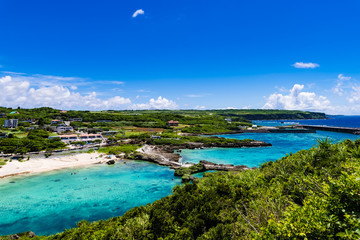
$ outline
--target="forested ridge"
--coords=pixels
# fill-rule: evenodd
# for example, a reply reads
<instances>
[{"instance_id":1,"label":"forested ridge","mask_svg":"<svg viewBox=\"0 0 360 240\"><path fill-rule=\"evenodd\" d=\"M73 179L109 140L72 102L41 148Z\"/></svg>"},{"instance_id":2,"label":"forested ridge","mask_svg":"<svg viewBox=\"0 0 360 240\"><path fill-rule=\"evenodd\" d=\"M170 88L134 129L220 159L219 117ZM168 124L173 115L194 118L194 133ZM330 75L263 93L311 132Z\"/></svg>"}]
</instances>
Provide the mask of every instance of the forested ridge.
<instances>
[{"instance_id":1,"label":"forested ridge","mask_svg":"<svg viewBox=\"0 0 360 240\"><path fill-rule=\"evenodd\" d=\"M77 227L49 237L43 236L36 238L41 239L360 239L360 139L354 142L349 140L333 145L329 140L321 140L316 147L309 150L304 150L286 156L274 162L265 163L259 169L240 172L226 172L206 173L205 177L194 182L175 187L172 195L145 206L133 208L122 216L90 223L86 221L78 222Z\"/></svg>"}]
</instances>

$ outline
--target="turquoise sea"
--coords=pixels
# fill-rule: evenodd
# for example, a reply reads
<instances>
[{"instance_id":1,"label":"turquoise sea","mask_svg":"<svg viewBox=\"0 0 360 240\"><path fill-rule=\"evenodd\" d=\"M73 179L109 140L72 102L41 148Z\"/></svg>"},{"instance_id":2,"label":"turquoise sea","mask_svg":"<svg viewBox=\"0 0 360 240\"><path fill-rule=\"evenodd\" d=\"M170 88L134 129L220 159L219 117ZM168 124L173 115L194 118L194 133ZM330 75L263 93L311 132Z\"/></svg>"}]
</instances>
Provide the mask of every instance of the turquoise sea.
<instances>
[{"instance_id":1,"label":"turquoise sea","mask_svg":"<svg viewBox=\"0 0 360 240\"><path fill-rule=\"evenodd\" d=\"M170 194L174 186L181 183L181 179L173 177L174 171L168 168L145 162L133 161L126 164L120 163L113 166L99 165L86 168L61 170L55 172L38 175L16 177L0 180L0 235L22 232L31 230L38 234L52 234L75 226L76 222L85 219L89 221L99 220L121 215L131 208L153 202Z\"/></svg>"},{"instance_id":2,"label":"turquoise sea","mask_svg":"<svg viewBox=\"0 0 360 240\"><path fill-rule=\"evenodd\" d=\"M121 215L131 208L149 203L171 194L173 186L181 183L181 179L173 177L174 171L166 167L139 161L128 161L127 164L119 163L113 166L100 165L84 168L62 170L38 175L14 177L0 180L0 235L22 232L31 230L38 234L53 234L75 226L77 222L83 219L90 221L105 219ZM196 162L203 160L240 165L246 165L250 167L258 166L266 161L279 159L288 153L310 148L316 144L316 140L327 137L335 141L339 141L347 138L354 140L360 138L360 136L341 133L325 132L319 131L315 133L278 133L274 134L262 133L227 135L221 137L242 139L249 138L272 143L273 147L257 148L227 149L219 148L196 150L182 150L183 162ZM265 125L273 123L261 122Z\"/></svg>"},{"instance_id":3,"label":"turquoise sea","mask_svg":"<svg viewBox=\"0 0 360 240\"><path fill-rule=\"evenodd\" d=\"M272 144L272 147L252 148L221 148L199 149L189 150L191 149L182 150L181 154L183 158L182 161L185 162L197 163L201 160L205 160L217 163L240 165L245 165L249 167L256 167L265 162L278 159L289 153L294 153L303 149L308 149L315 145L318 139L323 139L327 137L335 142L345 139L350 139L354 140L360 138L360 136L351 134L331 132L317 131L317 133L247 133L241 134L219 135L220 137L239 139L252 139L264 141Z\"/></svg>"}]
</instances>

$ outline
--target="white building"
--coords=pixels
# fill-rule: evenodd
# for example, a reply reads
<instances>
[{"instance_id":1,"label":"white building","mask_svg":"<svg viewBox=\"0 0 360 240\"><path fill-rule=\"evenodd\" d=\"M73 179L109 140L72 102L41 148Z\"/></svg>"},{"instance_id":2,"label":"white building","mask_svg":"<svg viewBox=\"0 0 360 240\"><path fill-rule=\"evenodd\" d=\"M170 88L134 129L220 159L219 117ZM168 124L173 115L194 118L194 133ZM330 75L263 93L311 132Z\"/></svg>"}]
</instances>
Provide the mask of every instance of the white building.
<instances>
[{"instance_id":1,"label":"white building","mask_svg":"<svg viewBox=\"0 0 360 240\"><path fill-rule=\"evenodd\" d=\"M16 128L18 125L18 119L8 119L10 120L5 120L4 127L7 128Z\"/></svg>"},{"instance_id":2,"label":"white building","mask_svg":"<svg viewBox=\"0 0 360 240\"><path fill-rule=\"evenodd\" d=\"M73 134L74 135L61 135L59 136L62 142L67 143L74 142L78 141L78 139L77 135Z\"/></svg>"},{"instance_id":3,"label":"white building","mask_svg":"<svg viewBox=\"0 0 360 240\"><path fill-rule=\"evenodd\" d=\"M103 140L103 138L101 134L83 134L79 136L79 140L82 141L86 142L98 140Z\"/></svg>"},{"instance_id":4,"label":"white building","mask_svg":"<svg viewBox=\"0 0 360 240\"><path fill-rule=\"evenodd\" d=\"M57 129L57 133L60 133L70 131L70 132L74 131L73 127L69 126L58 126Z\"/></svg>"}]
</instances>

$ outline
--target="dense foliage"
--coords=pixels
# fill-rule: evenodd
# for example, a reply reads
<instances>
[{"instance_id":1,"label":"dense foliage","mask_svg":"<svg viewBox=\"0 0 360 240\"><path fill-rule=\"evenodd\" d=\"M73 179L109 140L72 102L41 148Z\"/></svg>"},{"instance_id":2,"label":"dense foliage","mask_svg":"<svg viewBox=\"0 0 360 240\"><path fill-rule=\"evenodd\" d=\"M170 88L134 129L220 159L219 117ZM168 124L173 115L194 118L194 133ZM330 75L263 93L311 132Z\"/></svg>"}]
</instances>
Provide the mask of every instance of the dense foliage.
<instances>
[{"instance_id":1,"label":"dense foliage","mask_svg":"<svg viewBox=\"0 0 360 240\"><path fill-rule=\"evenodd\" d=\"M137 150L139 147L138 145L128 144L124 145L114 146L100 148L98 151L98 152L107 154L111 154L116 155L122 153L129 154Z\"/></svg>"},{"instance_id":2,"label":"dense foliage","mask_svg":"<svg viewBox=\"0 0 360 240\"><path fill-rule=\"evenodd\" d=\"M63 148L66 145L57 138L53 139L48 139L49 133L43 130L31 130L27 136L28 137L22 138L12 137L0 139L0 152L9 153L21 153L21 154L29 152L36 152L44 150L51 150Z\"/></svg>"},{"instance_id":3,"label":"dense foliage","mask_svg":"<svg viewBox=\"0 0 360 240\"><path fill-rule=\"evenodd\" d=\"M167 128L167 122L171 120L176 120L185 125L194 125L196 124L205 129L211 125L227 129L231 128L224 119L229 117L235 125L249 124L249 120L276 119L306 119L325 118L325 114L321 113L299 111L279 110L242 110L238 109L222 110L148 110L126 111L101 111L97 112L83 111L72 111L62 112L59 110L46 107L30 109L18 109L4 108L0 107L0 113L6 113L8 118L15 118L21 120L34 119L38 120L38 125L43 126L50 123L51 119L60 118L66 122L74 118L81 118L83 122L73 122L72 125L76 127L100 127L119 126L152 127ZM18 123L26 127L29 123ZM14 111L20 114L9 114ZM108 119L108 123L103 121Z\"/></svg>"},{"instance_id":4,"label":"dense foliage","mask_svg":"<svg viewBox=\"0 0 360 240\"><path fill-rule=\"evenodd\" d=\"M332 144L327 140L319 142L318 146L308 150L303 150L274 162L269 162L263 165L259 169L240 172L221 172L205 174L204 178L194 182L175 187L172 195L145 206L131 209L123 216L91 223L84 221L78 222L77 227L49 237L40 237L48 239L360 239L360 140L353 142L349 140L338 144Z\"/></svg>"}]
</instances>

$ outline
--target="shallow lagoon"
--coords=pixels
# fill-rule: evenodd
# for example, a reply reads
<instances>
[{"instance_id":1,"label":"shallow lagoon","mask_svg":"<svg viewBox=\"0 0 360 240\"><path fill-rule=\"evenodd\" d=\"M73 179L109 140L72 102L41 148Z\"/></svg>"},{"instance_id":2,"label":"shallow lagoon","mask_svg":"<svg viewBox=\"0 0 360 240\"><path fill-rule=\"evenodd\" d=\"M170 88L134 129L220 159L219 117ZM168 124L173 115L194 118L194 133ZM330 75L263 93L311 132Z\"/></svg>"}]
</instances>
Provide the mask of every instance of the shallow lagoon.
<instances>
[{"instance_id":1,"label":"shallow lagoon","mask_svg":"<svg viewBox=\"0 0 360 240\"><path fill-rule=\"evenodd\" d=\"M317 131L317 133L248 133L240 134L218 135L222 137L238 139L252 139L264 141L272 144L273 146L269 147L255 148L239 148L235 149L223 148L199 149L191 150L189 149L183 150L181 154L183 158L182 161L185 162L197 163L201 160L205 160L217 163L227 164L244 165L251 167L256 167L265 162L278 159L289 153L294 153L303 149L308 149L315 145L316 145L318 139L322 139L327 137L336 142L345 139L350 139L354 140L360 138L360 136L351 134L331 132Z\"/></svg>"},{"instance_id":2,"label":"shallow lagoon","mask_svg":"<svg viewBox=\"0 0 360 240\"><path fill-rule=\"evenodd\" d=\"M38 234L52 234L75 226L76 222L85 219L89 221L99 220L121 215L133 207L147 204L171 194L173 187L181 182L180 178L175 178L171 169L146 162L133 161L126 164L120 163L113 166L101 165L78 169L69 169L38 175L17 177L0 180L0 235L27 231L31 230Z\"/></svg>"}]
</instances>

